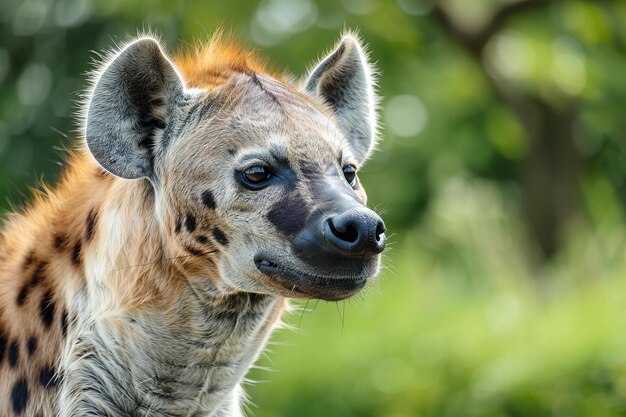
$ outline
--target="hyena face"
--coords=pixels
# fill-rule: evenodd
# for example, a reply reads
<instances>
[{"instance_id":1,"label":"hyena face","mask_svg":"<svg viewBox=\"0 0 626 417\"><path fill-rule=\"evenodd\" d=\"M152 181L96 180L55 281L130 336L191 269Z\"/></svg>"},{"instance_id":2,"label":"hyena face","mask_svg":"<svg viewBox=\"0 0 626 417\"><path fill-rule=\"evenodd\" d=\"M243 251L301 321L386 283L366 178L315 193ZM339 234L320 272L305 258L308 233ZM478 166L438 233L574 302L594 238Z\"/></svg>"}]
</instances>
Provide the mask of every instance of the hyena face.
<instances>
[{"instance_id":1,"label":"hyena face","mask_svg":"<svg viewBox=\"0 0 626 417\"><path fill-rule=\"evenodd\" d=\"M147 38L131 43L104 69L95 85L87 114L86 133L89 149L102 166L113 174L130 179L148 177L155 190L158 220L171 246L167 252L174 256L191 255L184 264L188 273L211 277L225 289L335 300L347 297L358 291L379 268L380 255L385 245L385 227L379 216L365 206L366 196L356 173L368 156L375 141L375 100L369 66L356 38L348 36L316 67L302 87L293 86L248 68L220 74L221 83L211 88L189 88L185 78L163 54L155 40Z\"/></svg>"}]
</instances>

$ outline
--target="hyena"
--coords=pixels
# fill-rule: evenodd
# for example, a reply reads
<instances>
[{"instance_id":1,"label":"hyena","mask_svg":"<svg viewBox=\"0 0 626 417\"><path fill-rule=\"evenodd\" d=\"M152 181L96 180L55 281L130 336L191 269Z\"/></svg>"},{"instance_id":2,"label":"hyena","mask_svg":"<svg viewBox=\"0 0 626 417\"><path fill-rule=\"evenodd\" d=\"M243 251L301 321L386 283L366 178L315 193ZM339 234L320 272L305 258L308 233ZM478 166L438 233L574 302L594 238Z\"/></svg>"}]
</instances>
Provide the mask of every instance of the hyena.
<instances>
[{"instance_id":1,"label":"hyena","mask_svg":"<svg viewBox=\"0 0 626 417\"><path fill-rule=\"evenodd\" d=\"M355 295L379 270L381 253L385 246L385 225L377 214L366 207L366 196L357 173L376 143L377 129L374 71L357 36L346 34L300 83L267 70L261 60L231 41L216 40L170 59L155 36L139 36L108 56L96 71L84 103L80 138L56 187L39 192L23 212L9 215L0 238L0 416L241 416L241 382L288 306L287 298L339 300Z\"/></svg>"}]
</instances>

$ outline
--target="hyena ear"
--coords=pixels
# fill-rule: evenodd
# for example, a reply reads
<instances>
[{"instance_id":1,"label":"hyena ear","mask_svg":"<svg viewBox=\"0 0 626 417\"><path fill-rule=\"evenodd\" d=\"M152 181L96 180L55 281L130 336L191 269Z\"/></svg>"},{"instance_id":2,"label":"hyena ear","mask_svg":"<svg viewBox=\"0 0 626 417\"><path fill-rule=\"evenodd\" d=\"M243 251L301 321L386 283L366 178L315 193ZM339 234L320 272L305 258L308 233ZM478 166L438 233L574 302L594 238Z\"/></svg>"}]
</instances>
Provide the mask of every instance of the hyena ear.
<instances>
[{"instance_id":1,"label":"hyena ear","mask_svg":"<svg viewBox=\"0 0 626 417\"><path fill-rule=\"evenodd\" d=\"M153 154L158 146L154 139L160 136L159 131L164 129L169 121L173 103L176 97L183 92L184 84L174 67L164 54L158 42L151 38L141 38L129 44L108 63L95 83L86 114L86 140L89 150L96 160L108 171L117 176L130 179L153 176Z\"/></svg>"},{"instance_id":2,"label":"hyena ear","mask_svg":"<svg viewBox=\"0 0 626 417\"><path fill-rule=\"evenodd\" d=\"M309 94L319 97L329 105L334 112L341 129L349 142L354 155L361 163L367 159L377 140L377 120L376 109L378 100L375 91L374 71L358 39L351 35L345 35L333 51L312 69L304 87Z\"/></svg>"}]
</instances>

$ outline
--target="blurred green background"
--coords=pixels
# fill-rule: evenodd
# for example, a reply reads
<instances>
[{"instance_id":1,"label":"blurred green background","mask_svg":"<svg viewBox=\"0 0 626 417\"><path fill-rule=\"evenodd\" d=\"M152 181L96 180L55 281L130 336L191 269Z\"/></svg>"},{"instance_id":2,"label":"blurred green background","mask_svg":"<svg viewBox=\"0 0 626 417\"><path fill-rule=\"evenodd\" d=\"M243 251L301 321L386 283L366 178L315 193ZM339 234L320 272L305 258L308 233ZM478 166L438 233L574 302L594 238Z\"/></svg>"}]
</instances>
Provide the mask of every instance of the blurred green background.
<instances>
[{"instance_id":1,"label":"blurred green background","mask_svg":"<svg viewBox=\"0 0 626 417\"><path fill-rule=\"evenodd\" d=\"M218 25L225 24L278 67L299 75L337 40L343 27L359 29L381 71L383 142L362 174L373 207L382 212L392 235L383 275L360 297L340 303L309 302L285 318L295 328L275 333L273 346L250 377L251 412L258 417L555 416L626 416L626 236L623 219L626 205L626 1L450 0L433 3L419 0L265 0L259 1L1 0L0 15L0 209L21 204L40 177L54 183L64 153L58 149L74 140L75 103L85 84L84 74L95 54L147 26L159 32L171 48L207 38Z\"/></svg>"}]
</instances>

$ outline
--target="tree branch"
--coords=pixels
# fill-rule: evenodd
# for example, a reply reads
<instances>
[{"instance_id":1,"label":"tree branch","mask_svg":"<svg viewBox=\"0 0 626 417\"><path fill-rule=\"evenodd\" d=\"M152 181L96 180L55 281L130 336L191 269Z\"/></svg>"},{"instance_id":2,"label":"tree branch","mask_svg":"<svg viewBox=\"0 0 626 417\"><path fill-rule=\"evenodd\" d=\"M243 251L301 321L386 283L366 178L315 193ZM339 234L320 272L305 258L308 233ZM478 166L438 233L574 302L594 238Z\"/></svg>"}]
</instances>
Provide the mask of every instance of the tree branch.
<instances>
[{"instance_id":1,"label":"tree branch","mask_svg":"<svg viewBox=\"0 0 626 417\"><path fill-rule=\"evenodd\" d=\"M481 30L476 33L471 33L462 29L440 3L435 2L433 12L435 17L453 40L463 47L472 55L476 58L480 58L482 52L490 38L500 30L511 18L534 8L547 4L552 0L521 0L503 6L495 12L489 21Z\"/></svg>"}]
</instances>

